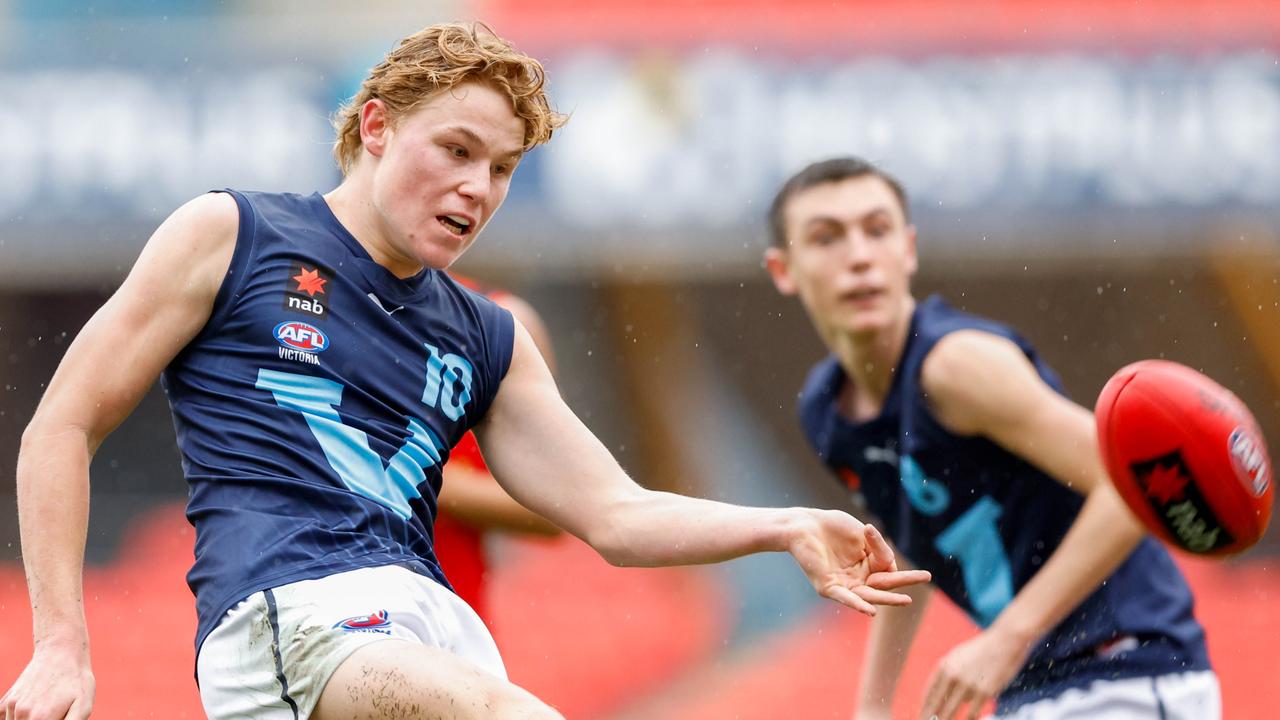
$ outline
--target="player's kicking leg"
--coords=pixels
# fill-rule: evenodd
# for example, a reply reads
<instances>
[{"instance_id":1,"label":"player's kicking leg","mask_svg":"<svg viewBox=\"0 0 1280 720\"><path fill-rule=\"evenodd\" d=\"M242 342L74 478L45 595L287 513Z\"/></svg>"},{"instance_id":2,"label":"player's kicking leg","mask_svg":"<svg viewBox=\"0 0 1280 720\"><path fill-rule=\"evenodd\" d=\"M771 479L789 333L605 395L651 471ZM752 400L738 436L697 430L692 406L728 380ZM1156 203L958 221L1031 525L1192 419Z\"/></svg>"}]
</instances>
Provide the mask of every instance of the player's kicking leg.
<instances>
[{"instance_id":1,"label":"player's kicking leg","mask_svg":"<svg viewBox=\"0 0 1280 720\"><path fill-rule=\"evenodd\" d=\"M508 719L561 720L562 716L524 690L444 650L405 641L390 640L364 646L348 657L331 676L312 715L313 720L346 720L357 717L378 720L417 718L443 718L462 720L503 720Z\"/></svg>"}]
</instances>

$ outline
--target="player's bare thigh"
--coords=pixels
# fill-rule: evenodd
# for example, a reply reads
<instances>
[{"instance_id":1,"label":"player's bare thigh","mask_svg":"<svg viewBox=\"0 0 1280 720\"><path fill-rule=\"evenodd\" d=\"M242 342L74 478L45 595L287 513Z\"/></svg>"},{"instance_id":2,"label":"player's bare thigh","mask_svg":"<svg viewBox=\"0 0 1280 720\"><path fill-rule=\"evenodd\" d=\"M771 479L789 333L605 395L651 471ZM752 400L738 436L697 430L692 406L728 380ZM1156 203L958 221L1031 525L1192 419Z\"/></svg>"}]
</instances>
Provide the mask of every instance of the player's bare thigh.
<instances>
[{"instance_id":1,"label":"player's bare thigh","mask_svg":"<svg viewBox=\"0 0 1280 720\"><path fill-rule=\"evenodd\" d=\"M523 689L480 669L471 663L445 650L396 639L389 639L360 647L344 660L328 681L312 716L313 720L405 720L423 718L446 720L500 720L504 719L563 720L561 715Z\"/></svg>"}]
</instances>

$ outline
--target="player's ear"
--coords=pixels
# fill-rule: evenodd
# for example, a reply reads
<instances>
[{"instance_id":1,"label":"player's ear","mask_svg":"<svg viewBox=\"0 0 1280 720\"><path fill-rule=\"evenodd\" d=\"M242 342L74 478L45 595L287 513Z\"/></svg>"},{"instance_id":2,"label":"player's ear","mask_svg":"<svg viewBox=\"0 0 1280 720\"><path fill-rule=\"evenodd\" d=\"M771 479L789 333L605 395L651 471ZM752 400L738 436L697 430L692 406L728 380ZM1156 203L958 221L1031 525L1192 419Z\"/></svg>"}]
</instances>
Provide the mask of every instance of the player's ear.
<instances>
[{"instance_id":1,"label":"player's ear","mask_svg":"<svg viewBox=\"0 0 1280 720\"><path fill-rule=\"evenodd\" d=\"M917 271L918 267L917 240L917 231L915 225L908 225L905 232L906 246L907 273L909 277L913 277Z\"/></svg>"},{"instance_id":2,"label":"player's ear","mask_svg":"<svg viewBox=\"0 0 1280 720\"><path fill-rule=\"evenodd\" d=\"M789 257L786 250L776 247L769 247L764 254L764 265L770 276L776 289L783 295L795 295L797 291L795 283L790 274L789 265Z\"/></svg>"},{"instance_id":3,"label":"player's ear","mask_svg":"<svg viewBox=\"0 0 1280 720\"><path fill-rule=\"evenodd\" d=\"M373 98L364 103L360 111L360 132L362 145L368 152L376 157L381 157L385 150L391 124L385 103L381 99Z\"/></svg>"}]
</instances>

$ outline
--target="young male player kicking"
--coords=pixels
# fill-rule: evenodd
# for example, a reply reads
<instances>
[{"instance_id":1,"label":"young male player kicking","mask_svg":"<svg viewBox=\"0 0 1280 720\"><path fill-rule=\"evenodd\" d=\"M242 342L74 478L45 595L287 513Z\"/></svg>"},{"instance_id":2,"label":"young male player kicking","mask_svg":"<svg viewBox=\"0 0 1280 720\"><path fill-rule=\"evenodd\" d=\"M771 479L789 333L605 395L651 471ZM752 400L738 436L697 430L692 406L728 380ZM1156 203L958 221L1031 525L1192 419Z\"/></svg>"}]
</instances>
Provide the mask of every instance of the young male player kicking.
<instances>
[{"instance_id":1,"label":"young male player kicking","mask_svg":"<svg viewBox=\"0 0 1280 720\"><path fill-rule=\"evenodd\" d=\"M906 558L933 574L933 583L984 629L977 637L954 648L937 666L923 700L920 717L977 717L984 703L995 696L1000 717L1046 719L1214 718L1220 714L1219 693L1187 585L1162 546L1144 535L1105 476L1090 412L1066 399L1056 376L1017 333L1004 325L954 310L936 296L917 305L909 285L917 266L916 230L910 223L905 191L893 177L857 158L841 158L813 164L785 182L772 205L766 266L780 292L798 297L831 354L811 371L799 401L803 427L817 454L865 503ZM925 585L908 591L918 602L881 613L871 632L857 718L889 718L896 683L932 589Z\"/></svg>"},{"instance_id":2,"label":"young male player kicking","mask_svg":"<svg viewBox=\"0 0 1280 720\"><path fill-rule=\"evenodd\" d=\"M163 370L190 487L188 515L197 530L196 559L189 576L199 617L197 675L210 718L545 718L559 715L507 680L493 642L474 612L451 592L433 557L431 531L444 461L467 429L477 428L494 474L515 499L583 539L619 566L709 563L764 550L790 552L820 594L872 615L875 604L909 603L895 588L927 579L926 572L897 571L891 552L875 530L836 510L746 508L646 490L632 481L563 402L529 333L494 303L458 285L442 271L467 249L501 204L523 152L549 139L560 118L547 106L541 65L481 28L442 24L405 38L371 74L341 118L337 154L346 178L326 196L225 191L200 196L175 212L154 234L125 283L84 328L65 357L23 437L17 480L24 556L34 615L35 648L31 662L0 702L8 719L86 718L94 699L81 585L90 456Z\"/></svg>"}]
</instances>

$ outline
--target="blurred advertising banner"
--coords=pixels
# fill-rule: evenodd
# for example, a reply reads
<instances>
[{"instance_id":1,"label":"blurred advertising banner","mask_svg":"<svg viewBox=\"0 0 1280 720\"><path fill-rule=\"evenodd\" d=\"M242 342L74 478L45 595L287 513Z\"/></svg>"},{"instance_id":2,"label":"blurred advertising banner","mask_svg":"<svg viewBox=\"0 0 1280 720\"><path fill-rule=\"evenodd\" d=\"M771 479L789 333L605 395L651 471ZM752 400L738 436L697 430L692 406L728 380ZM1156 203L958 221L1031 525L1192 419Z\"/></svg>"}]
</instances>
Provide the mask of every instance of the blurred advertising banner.
<instances>
[{"instance_id":1,"label":"blurred advertising banner","mask_svg":"<svg viewBox=\"0 0 1280 720\"><path fill-rule=\"evenodd\" d=\"M260 70L236 67L220 72L171 74L118 67L109 69L73 68L0 72L0 91L6 99L0 111L0 215L32 221L53 221L163 217L181 203L206 190L224 186L304 189L333 182L338 176L327 151L334 136L326 117L333 94L314 74L287 68Z\"/></svg>"},{"instance_id":2,"label":"blurred advertising banner","mask_svg":"<svg viewBox=\"0 0 1280 720\"><path fill-rule=\"evenodd\" d=\"M1280 65L1273 54L1257 53L1198 58L1162 56L1137 60L1035 55L935 58L912 62L878 58L797 62L761 59L738 52L711 51L679 59L658 55L622 58L604 55L568 57L554 69L556 99L574 118L547 154L542 187L556 214L576 224L631 222L657 226L737 224L745 208L766 203L781 180L810 161L843 153L869 157L902 178L921 212L982 207L1067 208L1240 205L1275 206L1280 198Z\"/></svg>"},{"instance_id":3,"label":"blurred advertising banner","mask_svg":"<svg viewBox=\"0 0 1280 720\"><path fill-rule=\"evenodd\" d=\"M573 118L551 143L526 159L493 231L550 237L550 257L566 257L587 244L602 262L634 259L636 231L662 229L684 235L663 252L694 261L740 249L742 234L758 235L767 203L780 180L809 161L842 153L870 158L905 180L920 221L995 210L1047 225L1112 214L1127 217L1232 210L1275 219L1280 199L1280 55L1262 50L1182 54L1023 53L896 58L887 56L791 56L713 47L700 50L583 51L548 56L553 100ZM0 156L1 280L69 256L126 268L151 228L172 209L204 190L221 187L308 192L337 184L329 117L350 87L325 78L349 77L353 70L306 63L208 72L167 73L154 67L0 69ZM983 232L962 232L953 242L982 244Z\"/></svg>"},{"instance_id":4,"label":"blurred advertising banner","mask_svg":"<svg viewBox=\"0 0 1280 720\"><path fill-rule=\"evenodd\" d=\"M532 181L517 184L511 203L545 203L551 219L575 225L622 221L659 225L736 223L746 205L766 200L780 179L810 160L846 152L871 157L902 177L924 211L933 206L1146 207L1156 205L1274 205L1280 196L1280 59L1265 52L1198 58L1101 59L1066 55L931 58L911 63L885 58L795 61L762 59L731 50L714 50L689 56L584 54L559 57L550 68L555 100L573 118L543 154ZM307 190L337 181L328 147L333 135L327 119L339 95L311 73L282 69L181 78L124 70L66 70L0 74L0 88L9 100L0 111L0 213L63 218L65 212L146 214L165 211L206 188L225 186Z\"/></svg>"}]
</instances>

